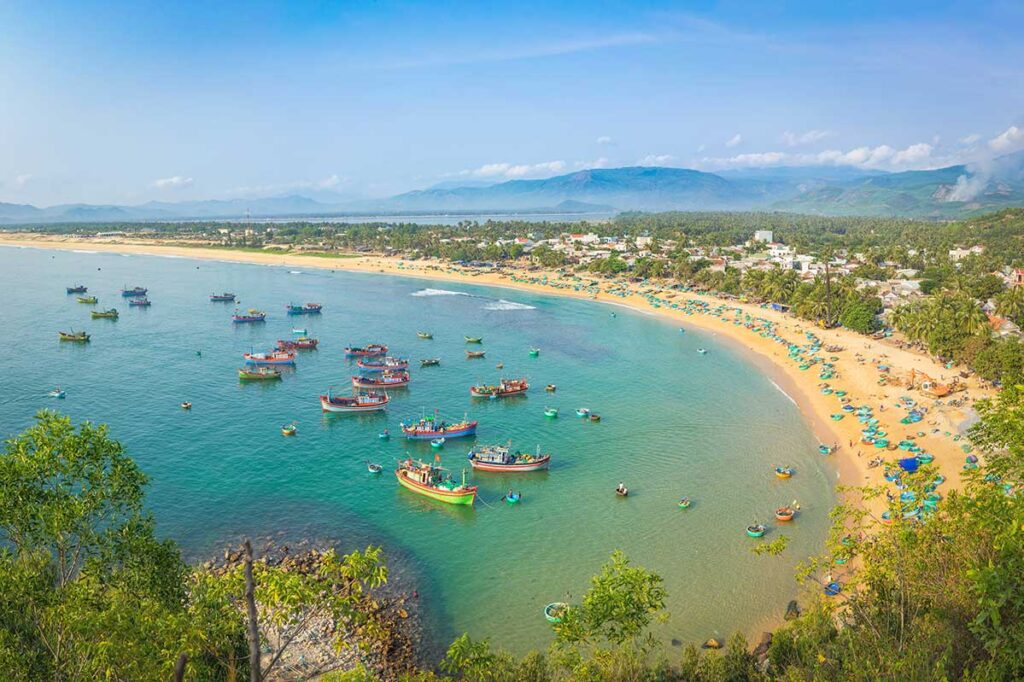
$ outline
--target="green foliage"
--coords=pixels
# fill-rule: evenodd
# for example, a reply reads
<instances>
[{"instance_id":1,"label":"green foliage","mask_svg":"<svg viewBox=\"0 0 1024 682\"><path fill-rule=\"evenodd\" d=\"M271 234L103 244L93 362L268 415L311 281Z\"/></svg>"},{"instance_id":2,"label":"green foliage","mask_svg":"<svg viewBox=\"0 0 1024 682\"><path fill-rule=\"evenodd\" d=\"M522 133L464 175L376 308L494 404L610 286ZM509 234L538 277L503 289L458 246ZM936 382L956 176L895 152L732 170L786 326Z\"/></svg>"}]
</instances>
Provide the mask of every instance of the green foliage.
<instances>
[{"instance_id":1,"label":"green foliage","mask_svg":"<svg viewBox=\"0 0 1024 682\"><path fill-rule=\"evenodd\" d=\"M921 342L934 355L949 359L956 357L963 349L971 337L988 333L988 320L970 294L944 291L935 295L898 308L892 314L892 323L911 340Z\"/></svg>"}]
</instances>

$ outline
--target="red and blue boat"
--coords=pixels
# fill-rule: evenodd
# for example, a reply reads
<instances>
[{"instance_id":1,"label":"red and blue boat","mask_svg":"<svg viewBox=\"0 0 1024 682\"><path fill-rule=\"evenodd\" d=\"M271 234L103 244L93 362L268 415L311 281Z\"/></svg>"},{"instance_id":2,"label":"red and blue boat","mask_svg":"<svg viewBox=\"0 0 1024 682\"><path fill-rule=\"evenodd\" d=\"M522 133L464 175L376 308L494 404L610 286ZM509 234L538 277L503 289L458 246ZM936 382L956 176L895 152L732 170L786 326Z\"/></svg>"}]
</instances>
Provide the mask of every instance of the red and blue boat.
<instances>
[{"instance_id":1,"label":"red and blue boat","mask_svg":"<svg viewBox=\"0 0 1024 682\"><path fill-rule=\"evenodd\" d=\"M412 440L432 440L440 438L450 439L454 438L474 436L479 422L466 420L450 423L433 416L422 418L416 421L401 422L400 426L405 437Z\"/></svg>"},{"instance_id":2,"label":"red and blue boat","mask_svg":"<svg viewBox=\"0 0 1024 682\"><path fill-rule=\"evenodd\" d=\"M484 471L505 473L514 472L529 472L547 469L550 463L551 458L550 454L541 454L538 447L537 454L522 453L517 451L513 453L509 447L501 445L481 445L471 449L468 455L469 460L473 469Z\"/></svg>"},{"instance_id":3,"label":"red and blue boat","mask_svg":"<svg viewBox=\"0 0 1024 682\"><path fill-rule=\"evenodd\" d=\"M242 323L254 323L265 322L266 318L266 313L255 309L251 309L244 313L240 313L236 310L232 318L232 322L237 324Z\"/></svg>"},{"instance_id":4,"label":"red and blue boat","mask_svg":"<svg viewBox=\"0 0 1024 682\"><path fill-rule=\"evenodd\" d=\"M326 395L319 396L323 412L337 413L370 412L384 410L390 399L387 393L365 392L358 392L350 396L337 396L329 389Z\"/></svg>"},{"instance_id":5,"label":"red and blue boat","mask_svg":"<svg viewBox=\"0 0 1024 682\"><path fill-rule=\"evenodd\" d=\"M141 287L135 286L137 287L130 288L124 287L121 292L121 295L126 298L139 297L143 297L147 295L148 289Z\"/></svg>"},{"instance_id":6,"label":"red and blue boat","mask_svg":"<svg viewBox=\"0 0 1024 682\"><path fill-rule=\"evenodd\" d=\"M317 303L307 303L304 305L289 304L286 309L287 315L310 315L321 314L322 310L322 305Z\"/></svg>"},{"instance_id":7,"label":"red and blue boat","mask_svg":"<svg viewBox=\"0 0 1024 682\"><path fill-rule=\"evenodd\" d=\"M497 398L523 394L528 390L529 385L526 379L506 379L502 378L497 385L489 385L483 384L470 387L470 394L475 397L482 397Z\"/></svg>"},{"instance_id":8,"label":"red and blue boat","mask_svg":"<svg viewBox=\"0 0 1024 682\"><path fill-rule=\"evenodd\" d=\"M272 351L265 353L244 353L245 363L249 365L295 365L295 353L291 351Z\"/></svg>"},{"instance_id":9,"label":"red and blue boat","mask_svg":"<svg viewBox=\"0 0 1024 682\"><path fill-rule=\"evenodd\" d=\"M360 359L355 363L359 369L368 372L403 371L408 370L409 364L407 359L391 357L386 357L380 361L373 361Z\"/></svg>"},{"instance_id":10,"label":"red and blue boat","mask_svg":"<svg viewBox=\"0 0 1024 682\"><path fill-rule=\"evenodd\" d=\"M356 388L395 388L406 387L410 382L410 374L406 371L387 371L371 376L352 376L352 385Z\"/></svg>"},{"instance_id":11,"label":"red and blue boat","mask_svg":"<svg viewBox=\"0 0 1024 682\"><path fill-rule=\"evenodd\" d=\"M233 302L236 300L236 296L234 293L224 292L225 293L218 294L214 293L210 295L209 300L212 302Z\"/></svg>"},{"instance_id":12,"label":"red and blue boat","mask_svg":"<svg viewBox=\"0 0 1024 682\"><path fill-rule=\"evenodd\" d=\"M302 336L294 340L278 340L277 343L278 350L286 351L293 350L313 350L317 349L318 343L317 339Z\"/></svg>"},{"instance_id":13,"label":"red and blue boat","mask_svg":"<svg viewBox=\"0 0 1024 682\"><path fill-rule=\"evenodd\" d=\"M370 344L364 347L348 347L344 350L346 357L374 357L386 355L388 351L388 346L381 344Z\"/></svg>"},{"instance_id":14,"label":"red and blue boat","mask_svg":"<svg viewBox=\"0 0 1024 682\"><path fill-rule=\"evenodd\" d=\"M130 299L128 303L130 307L147 307L151 306L151 302L148 298L142 297L144 298L134 298Z\"/></svg>"}]
</instances>

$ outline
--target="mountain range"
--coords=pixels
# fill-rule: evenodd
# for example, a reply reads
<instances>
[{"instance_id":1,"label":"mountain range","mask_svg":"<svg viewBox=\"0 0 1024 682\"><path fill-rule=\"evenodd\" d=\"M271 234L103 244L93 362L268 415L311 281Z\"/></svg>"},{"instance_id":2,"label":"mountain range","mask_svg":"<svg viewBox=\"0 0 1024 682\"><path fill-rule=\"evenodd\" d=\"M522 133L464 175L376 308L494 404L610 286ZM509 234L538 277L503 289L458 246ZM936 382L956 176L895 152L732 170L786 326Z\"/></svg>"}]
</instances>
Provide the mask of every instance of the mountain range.
<instances>
[{"instance_id":1,"label":"mountain range","mask_svg":"<svg viewBox=\"0 0 1024 682\"><path fill-rule=\"evenodd\" d=\"M451 181L382 199L331 202L298 194L252 199L158 202L130 205L67 204L41 208L25 204L0 203L0 223L13 224L72 222L117 222L244 218L342 216L346 215L473 212L573 213L610 213L621 211L706 210L769 210L830 215L900 216L926 218L954 218L1024 203L1024 150L981 163L926 170L889 173L842 167L782 167L739 169L712 173L689 169L662 167L631 167L585 170L544 179L512 180L493 184Z\"/></svg>"}]
</instances>

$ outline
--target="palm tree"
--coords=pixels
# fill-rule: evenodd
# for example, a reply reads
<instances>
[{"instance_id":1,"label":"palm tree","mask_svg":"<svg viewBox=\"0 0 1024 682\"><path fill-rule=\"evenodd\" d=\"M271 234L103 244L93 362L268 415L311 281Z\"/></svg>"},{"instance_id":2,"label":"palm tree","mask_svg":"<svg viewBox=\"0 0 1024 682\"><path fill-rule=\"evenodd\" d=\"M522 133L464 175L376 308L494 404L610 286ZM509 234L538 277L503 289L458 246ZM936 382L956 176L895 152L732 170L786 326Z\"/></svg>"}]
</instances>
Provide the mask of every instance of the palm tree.
<instances>
[{"instance_id":1,"label":"palm tree","mask_svg":"<svg viewBox=\"0 0 1024 682\"><path fill-rule=\"evenodd\" d=\"M1019 324L1024 318L1024 287L1013 287L999 294L996 301L997 306L996 309L999 314Z\"/></svg>"}]
</instances>

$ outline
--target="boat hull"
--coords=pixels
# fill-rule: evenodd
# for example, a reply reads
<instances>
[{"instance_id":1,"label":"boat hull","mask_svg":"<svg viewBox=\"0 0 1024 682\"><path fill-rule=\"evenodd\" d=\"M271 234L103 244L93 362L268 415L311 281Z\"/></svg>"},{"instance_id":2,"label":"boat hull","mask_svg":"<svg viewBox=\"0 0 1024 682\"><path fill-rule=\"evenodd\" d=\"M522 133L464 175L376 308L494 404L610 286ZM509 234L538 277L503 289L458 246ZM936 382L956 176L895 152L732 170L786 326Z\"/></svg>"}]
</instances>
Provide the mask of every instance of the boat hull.
<instances>
[{"instance_id":1,"label":"boat hull","mask_svg":"<svg viewBox=\"0 0 1024 682\"><path fill-rule=\"evenodd\" d=\"M477 387L470 387L470 394L475 397L491 397L492 395L498 397L507 397L525 394L529 388L527 387L513 390L501 391L482 391L477 389Z\"/></svg>"},{"instance_id":2,"label":"boat hull","mask_svg":"<svg viewBox=\"0 0 1024 682\"><path fill-rule=\"evenodd\" d=\"M321 407L324 412L335 413L348 413L383 411L391 398L385 396L380 402L357 404L359 403L340 403L330 401L327 396L321 395L320 398Z\"/></svg>"},{"instance_id":3,"label":"boat hull","mask_svg":"<svg viewBox=\"0 0 1024 682\"><path fill-rule=\"evenodd\" d=\"M532 462L505 464L485 462L478 461L474 459L470 459L471 467L475 470L499 473L510 473L529 472L543 470L548 468L550 463L550 455L545 455Z\"/></svg>"},{"instance_id":4,"label":"boat hull","mask_svg":"<svg viewBox=\"0 0 1024 682\"><path fill-rule=\"evenodd\" d=\"M470 505L474 503L477 491L475 487L460 491L448 491L430 487L419 483L408 478L402 469L397 469L395 475L400 485L417 494L445 503L459 505Z\"/></svg>"},{"instance_id":5,"label":"boat hull","mask_svg":"<svg viewBox=\"0 0 1024 682\"><path fill-rule=\"evenodd\" d=\"M448 439L472 436L476 434L477 422L473 422L462 429L434 431L421 431L417 432L413 429L402 426L403 433L407 439L414 440L431 440L442 437Z\"/></svg>"}]
</instances>

